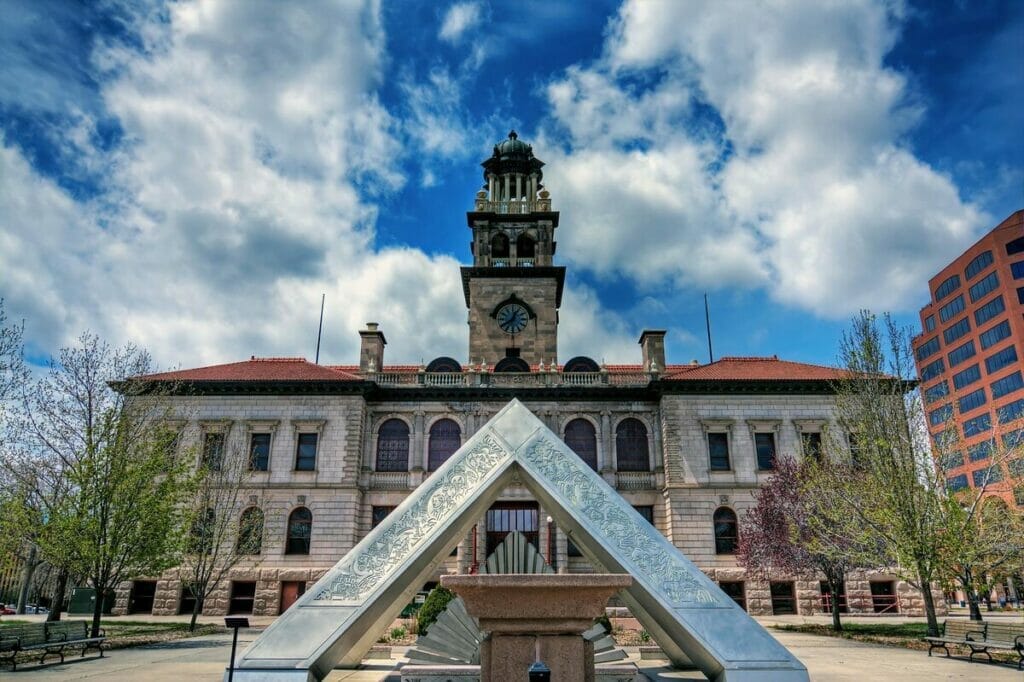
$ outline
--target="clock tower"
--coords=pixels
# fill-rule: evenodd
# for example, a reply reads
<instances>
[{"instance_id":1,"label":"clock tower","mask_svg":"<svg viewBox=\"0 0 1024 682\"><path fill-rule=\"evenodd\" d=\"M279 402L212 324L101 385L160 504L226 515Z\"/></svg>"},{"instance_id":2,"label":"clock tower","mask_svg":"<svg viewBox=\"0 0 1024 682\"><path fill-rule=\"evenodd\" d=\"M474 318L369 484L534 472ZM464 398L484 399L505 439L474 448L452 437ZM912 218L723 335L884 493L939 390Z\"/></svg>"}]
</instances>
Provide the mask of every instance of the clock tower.
<instances>
[{"instance_id":1,"label":"clock tower","mask_svg":"<svg viewBox=\"0 0 1024 682\"><path fill-rule=\"evenodd\" d=\"M551 210L550 196L541 183L543 162L535 157L531 146L523 143L513 130L506 139L495 145L492 156L483 163L485 185L476 195L474 210L467 213L467 221L472 233L473 266L461 268L464 293L468 309L469 339L469 363L475 365L482 361L496 371L529 371L530 365L557 363L557 335L558 315L564 283L565 267L552 265L555 248L554 232L558 225L559 213Z\"/></svg>"}]
</instances>

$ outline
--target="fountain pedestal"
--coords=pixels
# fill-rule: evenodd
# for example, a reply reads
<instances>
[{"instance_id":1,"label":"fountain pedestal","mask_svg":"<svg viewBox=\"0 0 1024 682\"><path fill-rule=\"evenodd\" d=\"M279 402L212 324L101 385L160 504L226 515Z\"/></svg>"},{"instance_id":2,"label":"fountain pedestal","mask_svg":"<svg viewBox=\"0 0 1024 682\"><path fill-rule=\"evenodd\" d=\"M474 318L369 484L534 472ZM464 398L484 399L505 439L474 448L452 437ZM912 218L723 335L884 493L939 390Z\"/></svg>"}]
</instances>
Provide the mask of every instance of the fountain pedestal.
<instances>
[{"instance_id":1,"label":"fountain pedestal","mask_svg":"<svg viewBox=\"0 0 1024 682\"><path fill-rule=\"evenodd\" d=\"M594 682L594 660L593 645L581 636L604 611L608 599L617 592L630 586L633 581L631 576L622 574L486 574L482 575L444 575L440 582L463 598L469 614L477 618L486 637L481 645L481 682L504 682L527 679L527 670L538 657L551 669L551 679L561 682Z\"/></svg>"}]
</instances>

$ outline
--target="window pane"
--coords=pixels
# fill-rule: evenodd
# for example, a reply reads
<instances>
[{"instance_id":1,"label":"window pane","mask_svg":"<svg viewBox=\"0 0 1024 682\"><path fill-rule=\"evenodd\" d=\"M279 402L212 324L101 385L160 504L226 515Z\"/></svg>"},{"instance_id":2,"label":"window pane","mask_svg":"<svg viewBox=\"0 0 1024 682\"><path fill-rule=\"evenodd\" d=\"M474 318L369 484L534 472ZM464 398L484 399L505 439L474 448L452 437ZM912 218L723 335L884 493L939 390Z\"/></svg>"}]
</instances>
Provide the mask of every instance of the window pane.
<instances>
[{"instance_id":1,"label":"window pane","mask_svg":"<svg viewBox=\"0 0 1024 682\"><path fill-rule=\"evenodd\" d=\"M935 330L935 320L934 316L928 316L925 320L925 327L926 331L930 332Z\"/></svg>"},{"instance_id":2,"label":"window pane","mask_svg":"<svg viewBox=\"0 0 1024 682\"><path fill-rule=\"evenodd\" d=\"M995 381L991 385L993 398L998 398L1018 390L1024 387L1024 378L1019 370L1018 371L1012 374Z\"/></svg>"},{"instance_id":3,"label":"window pane","mask_svg":"<svg viewBox=\"0 0 1024 682\"><path fill-rule=\"evenodd\" d=\"M376 471L408 471L409 442L409 432L408 427L401 419L390 419L383 423L379 428L376 459Z\"/></svg>"},{"instance_id":4,"label":"window pane","mask_svg":"<svg viewBox=\"0 0 1024 682\"><path fill-rule=\"evenodd\" d=\"M979 365L976 364L954 375L953 378L954 387L958 390L975 382L976 381L980 380L981 376Z\"/></svg>"},{"instance_id":5,"label":"window pane","mask_svg":"<svg viewBox=\"0 0 1024 682\"><path fill-rule=\"evenodd\" d=\"M775 439L773 433L760 433L755 433L755 443L758 468L764 470L774 469L776 453L775 448Z\"/></svg>"},{"instance_id":6,"label":"window pane","mask_svg":"<svg viewBox=\"0 0 1024 682\"><path fill-rule=\"evenodd\" d=\"M225 433L206 433L204 436L203 453L203 458L202 462L204 466L212 470L220 470L222 465L225 439Z\"/></svg>"},{"instance_id":7,"label":"window pane","mask_svg":"<svg viewBox=\"0 0 1024 682\"><path fill-rule=\"evenodd\" d=\"M972 357L976 354L976 350L973 341L968 341L947 354L948 363L951 368L963 362Z\"/></svg>"},{"instance_id":8,"label":"window pane","mask_svg":"<svg viewBox=\"0 0 1024 682\"><path fill-rule=\"evenodd\" d=\"M960 313L965 309L965 305L962 293L939 310L940 321L944 323L948 321Z\"/></svg>"},{"instance_id":9,"label":"window pane","mask_svg":"<svg viewBox=\"0 0 1024 682\"><path fill-rule=\"evenodd\" d=\"M958 402L958 408L961 413L965 413L982 406L986 403L986 396L984 388L980 388L962 397Z\"/></svg>"},{"instance_id":10,"label":"window pane","mask_svg":"<svg viewBox=\"0 0 1024 682\"><path fill-rule=\"evenodd\" d=\"M238 553L245 555L259 555L261 550L264 520L263 512L259 508L251 507L243 512L240 518L237 546Z\"/></svg>"},{"instance_id":11,"label":"window pane","mask_svg":"<svg viewBox=\"0 0 1024 682\"><path fill-rule=\"evenodd\" d=\"M801 441L803 456L820 460L822 452L822 434L819 432L803 432L801 435Z\"/></svg>"},{"instance_id":12,"label":"window pane","mask_svg":"<svg viewBox=\"0 0 1024 682\"><path fill-rule=\"evenodd\" d=\"M287 529L287 537L286 554L309 554L311 537L312 515L306 507L298 507L290 514Z\"/></svg>"},{"instance_id":13,"label":"window pane","mask_svg":"<svg viewBox=\"0 0 1024 682\"><path fill-rule=\"evenodd\" d=\"M255 433L251 435L250 448L250 468L255 471L267 471L269 467L269 459L271 438L271 434L267 433Z\"/></svg>"},{"instance_id":14,"label":"window pane","mask_svg":"<svg viewBox=\"0 0 1024 682\"><path fill-rule=\"evenodd\" d=\"M713 432L707 434L711 470L730 470L728 442L728 437L727 433L717 433Z\"/></svg>"},{"instance_id":15,"label":"window pane","mask_svg":"<svg viewBox=\"0 0 1024 682\"><path fill-rule=\"evenodd\" d=\"M975 487L981 487L993 483L1002 481L1002 473L998 466L989 466L972 472L972 478Z\"/></svg>"},{"instance_id":16,"label":"window pane","mask_svg":"<svg viewBox=\"0 0 1024 682\"><path fill-rule=\"evenodd\" d=\"M1024 279L1024 261L1019 261L1011 264L1011 271L1013 279Z\"/></svg>"},{"instance_id":17,"label":"window pane","mask_svg":"<svg viewBox=\"0 0 1024 682\"><path fill-rule=\"evenodd\" d=\"M616 430L616 442L617 466L620 471L650 471L647 431L646 426L638 420L633 418L628 418L620 422Z\"/></svg>"},{"instance_id":18,"label":"window pane","mask_svg":"<svg viewBox=\"0 0 1024 682\"><path fill-rule=\"evenodd\" d=\"M318 436L316 433L303 433L298 435L296 462L295 469L301 471L310 471L315 470Z\"/></svg>"},{"instance_id":19,"label":"window pane","mask_svg":"<svg viewBox=\"0 0 1024 682\"><path fill-rule=\"evenodd\" d=\"M978 256L969 263L965 270L965 277L969 280L982 272L986 268L993 263L993 256L991 251L986 251Z\"/></svg>"},{"instance_id":20,"label":"window pane","mask_svg":"<svg viewBox=\"0 0 1024 682\"><path fill-rule=\"evenodd\" d=\"M972 302L976 302L998 287L999 283L997 272L993 272L969 288L969 294Z\"/></svg>"},{"instance_id":21,"label":"window pane","mask_svg":"<svg viewBox=\"0 0 1024 682\"><path fill-rule=\"evenodd\" d=\"M977 417L964 421L963 426L965 437L970 437L987 431L991 429L991 416L988 414L984 414Z\"/></svg>"},{"instance_id":22,"label":"window pane","mask_svg":"<svg viewBox=\"0 0 1024 682\"><path fill-rule=\"evenodd\" d=\"M976 326L980 326L1001 313L1005 310L1005 304L1001 294L991 301L976 309L974 314Z\"/></svg>"},{"instance_id":23,"label":"window pane","mask_svg":"<svg viewBox=\"0 0 1024 682\"><path fill-rule=\"evenodd\" d=\"M371 528L375 528L397 507L393 506L373 506L372 509L371 524Z\"/></svg>"},{"instance_id":24,"label":"window pane","mask_svg":"<svg viewBox=\"0 0 1024 682\"><path fill-rule=\"evenodd\" d=\"M1017 361L1018 357L1016 351L1015 346L1011 345L1001 350L986 358L985 363L988 374L994 373L1007 366Z\"/></svg>"},{"instance_id":25,"label":"window pane","mask_svg":"<svg viewBox=\"0 0 1024 682\"><path fill-rule=\"evenodd\" d=\"M980 335L980 341L982 349L986 349L1004 339L1009 337L1011 333L1009 322L1005 320Z\"/></svg>"},{"instance_id":26,"label":"window pane","mask_svg":"<svg viewBox=\"0 0 1024 682\"><path fill-rule=\"evenodd\" d=\"M729 508L722 507L715 511L713 518L716 554L734 554L738 543L737 520L735 513Z\"/></svg>"},{"instance_id":27,"label":"window pane","mask_svg":"<svg viewBox=\"0 0 1024 682\"><path fill-rule=\"evenodd\" d=\"M999 423L1003 424L1011 422L1021 418L1024 414L1024 398L1008 404L998 409L997 414Z\"/></svg>"},{"instance_id":28,"label":"window pane","mask_svg":"<svg viewBox=\"0 0 1024 682\"><path fill-rule=\"evenodd\" d=\"M948 478L946 484L949 491L953 492L967 488L967 474L962 474L954 477Z\"/></svg>"},{"instance_id":29,"label":"window pane","mask_svg":"<svg viewBox=\"0 0 1024 682\"><path fill-rule=\"evenodd\" d=\"M940 351L940 345L938 337L934 337L929 340L917 348L916 357L918 361L921 361Z\"/></svg>"},{"instance_id":30,"label":"window pane","mask_svg":"<svg viewBox=\"0 0 1024 682\"><path fill-rule=\"evenodd\" d=\"M457 423L450 419L443 419L434 423L430 428L428 450L428 470L433 471L437 469L453 454L461 447L461 429Z\"/></svg>"},{"instance_id":31,"label":"window pane","mask_svg":"<svg viewBox=\"0 0 1024 682\"><path fill-rule=\"evenodd\" d=\"M937 286L935 293L935 300L940 301L957 289L960 285L960 277L957 275L953 275Z\"/></svg>"},{"instance_id":32,"label":"window pane","mask_svg":"<svg viewBox=\"0 0 1024 682\"><path fill-rule=\"evenodd\" d=\"M925 403L930 404L948 395L949 393L949 386L947 381L943 379L943 381L929 388L925 389L924 394Z\"/></svg>"},{"instance_id":33,"label":"window pane","mask_svg":"<svg viewBox=\"0 0 1024 682\"><path fill-rule=\"evenodd\" d=\"M654 525L654 509L652 505L633 505L633 507L649 524Z\"/></svg>"},{"instance_id":34,"label":"window pane","mask_svg":"<svg viewBox=\"0 0 1024 682\"><path fill-rule=\"evenodd\" d=\"M970 331L970 325L968 317L964 317L943 331L943 337L946 344L950 344L962 337Z\"/></svg>"},{"instance_id":35,"label":"window pane","mask_svg":"<svg viewBox=\"0 0 1024 682\"><path fill-rule=\"evenodd\" d=\"M941 425L950 419L953 413L953 406L950 404L946 404L928 413L929 423L933 426Z\"/></svg>"},{"instance_id":36,"label":"window pane","mask_svg":"<svg viewBox=\"0 0 1024 682\"><path fill-rule=\"evenodd\" d=\"M969 460L973 462L980 461L990 458L994 449L994 445L992 441L985 441L970 447L967 450Z\"/></svg>"},{"instance_id":37,"label":"window pane","mask_svg":"<svg viewBox=\"0 0 1024 682\"><path fill-rule=\"evenodd\" d=\"M571 449L591 468L596 471L597 465L596 431L591 423L584 419L574 419L565 426L565 443Z\"/></svg>"},{"instance_id":38,"label":"window pane","mask_svg":"<svg viewBox=\"0 0 1024 682\"><path fill-rule=\"evenodd\" d=\"M944 359L940 358L922 368L920 373L922 381L929 381L945 371Z\"/></svg>"},{"instance_id":39,"label":"window pane","mask_svg":"<svg viewBox=\"0 0 1024 682\"><path fill-rule=\"evenodd\" d=\"M1017 253L1024 252L1024 236L1011 241L1007 243L1005 247L1007 255L1013 255Z\"/></svg>"}]
</instances>

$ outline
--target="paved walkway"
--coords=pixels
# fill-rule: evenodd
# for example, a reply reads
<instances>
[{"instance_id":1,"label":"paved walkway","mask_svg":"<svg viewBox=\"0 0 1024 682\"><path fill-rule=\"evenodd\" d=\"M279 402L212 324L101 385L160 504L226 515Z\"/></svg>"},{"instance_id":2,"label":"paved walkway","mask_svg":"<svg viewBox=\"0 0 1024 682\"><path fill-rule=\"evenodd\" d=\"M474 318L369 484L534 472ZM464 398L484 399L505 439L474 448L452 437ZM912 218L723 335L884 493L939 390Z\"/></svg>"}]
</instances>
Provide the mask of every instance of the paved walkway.
<instances>
[{"instance_id":1,"label":"paved walkway","mask_svg":"<svg viewBox=\"0 0 1024 682\"><path fill-rule=\"evenodd\" d=\"M772 634L807 666L814 682L863 682L871 680L896 680L900 682L935 682L943 680L1006 681L1023 682L1024 674L1010 666L969 663L965 660L929 657L923 652L859 643L841 639L769 630ZM92 656L82 659L69 658L67 663L5 676L13 680L91 680L97 682L124 682L141 680L164 681L214 682L222 679L226 662L230 654L230 635L220 634L141 647L111 651L103 660ZM396 660L373 663L357 671L336 671L327 679L331 682L398 682L399 676L393 672L400 661ZM694 671L673 671L649 661L637 661L649 681L704 680L704 676ZM242 630L239 639L239 651L243 650L259 633L255 630Z\"/></svg>"}]
</instances>

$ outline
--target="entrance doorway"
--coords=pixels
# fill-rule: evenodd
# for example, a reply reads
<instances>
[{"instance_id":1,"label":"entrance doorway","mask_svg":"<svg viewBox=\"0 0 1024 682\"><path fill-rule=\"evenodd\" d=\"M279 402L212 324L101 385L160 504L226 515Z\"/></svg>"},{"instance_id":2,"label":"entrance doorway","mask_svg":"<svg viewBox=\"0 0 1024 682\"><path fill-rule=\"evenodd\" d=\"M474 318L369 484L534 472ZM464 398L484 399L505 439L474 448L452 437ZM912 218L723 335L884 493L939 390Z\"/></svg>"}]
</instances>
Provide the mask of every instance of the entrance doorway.
<instances>
[{"instance_id":1,"label":"entrance doorway","mask_svg":"<svg viewBox=\"0 0 1024 682\"><path fill-rule=\"evenodd\" d=\"M874 613L890 613L894 614L899 612L896 594L895 593L895 583L891 581L871 581L870 588Z\"/></svg>"},{"instance_id":2,"label":"entrance doorway","mask_svg":"<svg viewBox=\"0 0 1024 682\"><path fill-rule=\"evenodd\" d=\"M282 581L279 614L282 614L291 606L304 594L306 587L305 581Z\"/></svg>"},{"instance_id":3,"label":"entrance doorway","mask_svg":"<svg viewBox=\"0 0 1024 682\"><path fill-rule=\"evenodd\" d=\"M152 613L153 609L156 586L156 581L133 581L128 611L131 614L135 614L144 613L148 614Z\"/></svg>"},{"instance_id":4,"label":"entrance doorway","mask_svg":"<svg viewBox=\"0 0 1024 682\"><path fill-rule=\"evenodd\" d=\"M537 502L497 502L486 513L486 553L488 557L510 532L519 531L539 552L539 508Z\"/></svg>"}]
</instances>

